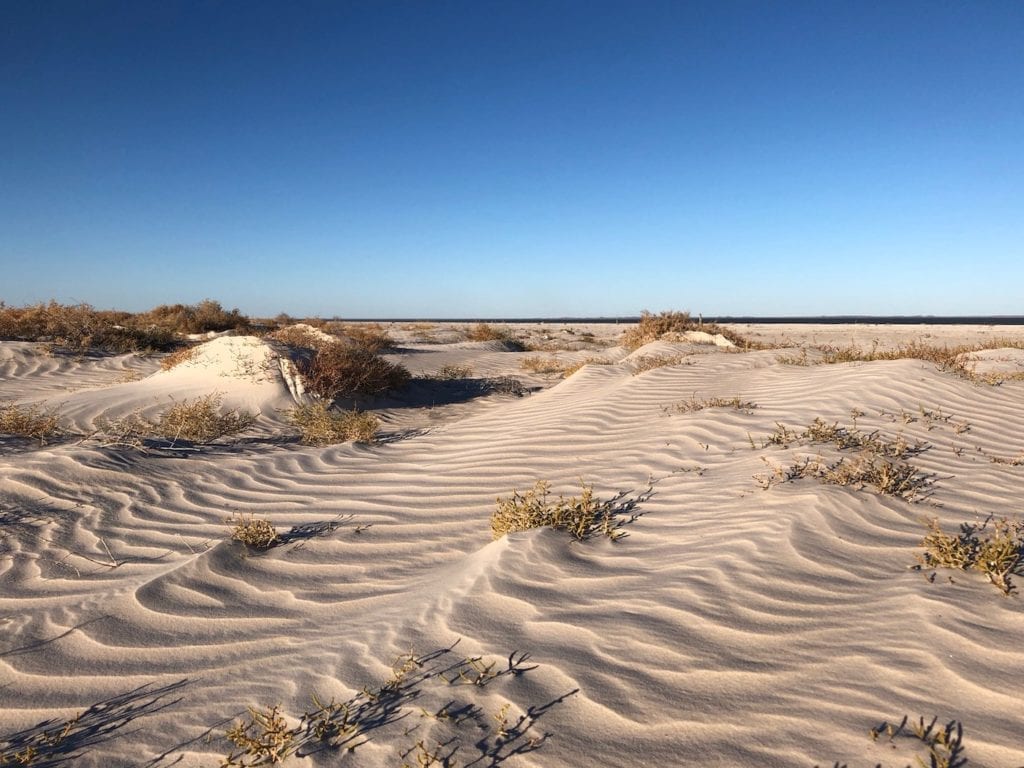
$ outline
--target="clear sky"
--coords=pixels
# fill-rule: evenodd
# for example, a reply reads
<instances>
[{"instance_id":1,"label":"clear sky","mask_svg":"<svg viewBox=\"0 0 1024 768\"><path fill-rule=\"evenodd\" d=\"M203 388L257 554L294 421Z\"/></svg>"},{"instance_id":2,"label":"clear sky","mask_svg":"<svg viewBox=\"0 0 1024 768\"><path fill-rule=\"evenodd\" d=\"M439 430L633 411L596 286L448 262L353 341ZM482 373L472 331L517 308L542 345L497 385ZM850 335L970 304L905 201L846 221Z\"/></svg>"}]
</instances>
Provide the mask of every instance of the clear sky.
<instances>
[{"instance_id":1,"label":"clear sky","mask_svg":"<svg viewBox=\"0 0 1024 768\"><path fill-rule=\"evenodd\" d=\"M0 298L13 305L53 298L132 310L211 297L249 313L372 317L618 315L673 308L713 314L1024 314L1024 1L653 2L436 0L321 2L0 0Z\"/></svg>"}]
</instances>

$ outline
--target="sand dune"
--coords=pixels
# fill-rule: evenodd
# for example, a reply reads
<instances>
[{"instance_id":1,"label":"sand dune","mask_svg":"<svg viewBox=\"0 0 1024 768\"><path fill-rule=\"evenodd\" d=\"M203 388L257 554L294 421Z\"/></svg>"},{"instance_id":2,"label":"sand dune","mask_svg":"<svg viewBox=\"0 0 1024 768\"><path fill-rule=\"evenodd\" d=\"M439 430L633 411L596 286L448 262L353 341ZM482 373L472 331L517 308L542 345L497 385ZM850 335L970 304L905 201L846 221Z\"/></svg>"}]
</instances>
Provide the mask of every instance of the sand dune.
<instances>
[{"instance_id":1,"label":"sand dune","mask_svg":"<svg viewBox=\"0 0 1024 768\"><path fill-rule=\"evenodd\" d=\"M565 380L529 374L499 343L404 343L397 356L415 373L434 373L446 365L472 366L472 377L518 376L536 390L523 397L497 393L446 405L445 417L431 421L398 400L386 402L383 417L391 428L427 423L430 429L382 444L316 448L256 442L180 454L112 448L70 441L44 447L7 442L0 459L0 738L77 715L110 728L69 742L76 766L211 766L230 750L223 731L248 707L280 704L293 726L316 695L345 700L388 679L401 653L429 657L408 675L400 698L367 711L363 744L351 752L319 751L286 765L415 766L419 749L453 755L459 765L560 766L781 766L906 764L923 751L912 739L871 741L868 729L907 716L961 721L969 766L1024 765L1018 709L1024 670L1022 597L1005 597L976 572L914 570L925 516L937 516L947 529L989 517L1022 515L1024 467L1009 460L1024 453L1024 380L993 386L970 382L916 359L799 367L779 363L776 349L742 353L697 340L653 343L630 354L620 348L555 352L568 363L601 353L611 364L586 366ZM271 437L283 422L275 414L302 398L277 352L259 340L227 337L208 341L194 359L170 371L133 356L78 361L42 355L33 345L0 342L0 398L59 404L70 426L85 431L99 417L154 410L174 399L222 391L225 405L264 413L254 435ZM912 461L931 481L917 502L805 478L764 488L754 477L809 456L840 457L834 445L761 445L778 424L801 430L816 418L927 445ZM492 541L489 522L495 498L540 480L569 495L588 482L599 496L636 504L624 538L575 541L561 531L533 529ZM226 538L225 517L240 512L271 520L287 542L259 555ZM480 672L457 662L478 656L501 672L514 651L530 659L481 685L461 684ZM1019 350L979 352L980 365L1020 366ZM734 396L757 407L675 408L678 404ZM631 362L646 355L682 359L638 374ZM954 339L957 328L928 328L927 333Z\"/></svg>"}]
</instances>

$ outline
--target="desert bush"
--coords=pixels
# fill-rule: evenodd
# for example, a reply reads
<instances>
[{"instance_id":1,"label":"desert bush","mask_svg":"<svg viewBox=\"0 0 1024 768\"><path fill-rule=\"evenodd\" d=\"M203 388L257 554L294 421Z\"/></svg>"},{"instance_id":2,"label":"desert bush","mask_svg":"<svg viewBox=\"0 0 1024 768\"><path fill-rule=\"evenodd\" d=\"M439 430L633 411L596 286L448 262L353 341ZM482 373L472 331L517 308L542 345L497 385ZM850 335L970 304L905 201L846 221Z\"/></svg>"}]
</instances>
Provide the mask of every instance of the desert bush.
<instances>
[{"instance_id":1,"label":"desert bush","mask_svg":"<svg viewBox=\"0 0 1024 768\"><path fill-rule=\"evenodd\" d=\"M380 421L372 414L356 411L339 412L330 410L328 404L322 401L311 404L304 404L292 410L289 416L290 422L300 429L302 442L306 444L320 446L349 441L372 442L379 427Z\"/></svg>"},{"instance_id":2,"label":"desert bush","mask_svg":"<svg viewBox=\"0 0 1024 768\"><path fill-rule=\"evenodd\" d=\"M731 398L722 398L718 397L697 399L694 395L690 400L677 403L671 406L666 406L663 410L667 413L678 413L682 414L694 412L709 408L731 408L746 413L751 413L757 406L754 402L740 400L739 396Z\"/></svg>"},{"instance_id":3,"label":"desert bush","mask_svg":"<svg viewBox=\"0 0 1024 768\"><path fill-rule=\"evenodd\" d=\"M564 369L565 365L555 358L545 358L530 355L521 359L520 363L520 367L524 370L539 374L561 373Z\"/></svg>"},{"instance_id":4,"label":"desert bush","mask_svg":"<svg viewBox=\"0 0 1024 768\"><path fill-rule=\"evenodd\" d=\"M356 346L361 347L375 354L396 347L396 342L380 324L327 323L324 329L327 332L347 340Z\"/></svg>"},{"instance_id":5,"label":"desert bush","mask_svg":"<svg viewBox=\"0 0 1024 768\"><path fill-rule=\"evenodd\" d=\"M491 519L492 538L497 539L509 533L543 527L565 530L577 539L582 540L597 532L615 540L623 535L612 502L599 500L594 495L592 486L581 484L580 496L551 498L549 482L539 480L533 488L521 494L515 489L510 497L498 497Z\"/></svg>"},{"instance_id":6,"label":"desert bush","mask_svg":"<svg viewBox=\"0 0 1024 768\"><path fill-rule=\"evenodd\" d=\"M128 313L96 310L88 304L64 305L52 302L17 308L0 305L0 338L47 342L58 350L84 354L92 350L113 353L122 353L134 351L163 351L173 348L176 342L172 333L161 329L140 327L132 324L133 316Z\"/></svg>"},{"instance_id":7,"label":"desert bush","mask_svg":"<svg viewBox=\"0 0 1024 768\"><path fill-rule=\"evenodd\" d=\"M372 395L399 389L408 383L410 375L406 367L387 361L365 348L339 344L319 349L308 359L298 361L297 365L303 377L307 390L328 401L357 394Z\"/></svg>"},{"instance_id":8,"label":"desert bush","mask_svg":"<svg viewBox=\"0 0 1024 768\"><path fill-rule=\"evenodd\" d=\"M47 440L58 436L62 433L59 424L59 414L56 409L48 410L37 404L23 406L11 403L4 404L0 402L0 434L36 439L44 446Z\"/></svg>"},{"instance_id":9,"label":"desert bush","mask_svg":"<svg viewBox=\"0 0 1024 768\"><path fill-rule=\"evenodd\" d=\"M646 355L632 358L628 361L635 376L648 371L663 367L681 365L692 365L694 361L686 361L685 355Z\"/></svg>"},{"instance_id":10,"label":"desert bush","mask_svg":"<svg viewBox=\"0 0 1024 768\"><path fill-rule=\"evenodd\" d=\"M158 306L144 313L140 313L132 318L132 324L138 327L150 326L177 333L190 334L235 330L244 332L250 330L251 322L248 317L241 314L238 309L225 310L219 302L211 299L205 299L194 305L179 304Z\"/></svg>"},{"instance_id":11,"label":"desert bush","mask_svg":"<svg viewBox=\"0 0 1024 768\"><path fill-rule=\"evenodd\" d=\"M485 391L496 394L509 394L521 397L529 392L520 380L510 376L502 376L500 377L491 377L483 380L482 385Z\"/></svg>"},{"instance_id":12,"label":"desert bush","mask_svg":"<svg viewBox=\"0 0 1024 768\"><path fill-rule=\"evenodd\" d=\"M329 337L327 339L298 325L291 325L273 331L268 334L270 338L293 348L314 351L339 342Z\"/></svg>"},{"instance_id":13,"label":"desert bush","mask_svg":"<svg viewBox=\"0 0 1024 768\"><path fill-rule=\"evenodd\" d=\"M250 515L239 514L225 519L225 524L231 528L231 539L239 541L255 549L265 550L271 548L280 541L280 537L269 521Z\"/></svg>"},{"instance_id":14,"label":"desert bush","mask_svg":"<svg viewBox=\"0 0 1024 768\"><path fill-rule=\"evenodd\" d=\"M949 535L942 530L937 518L925 519L928 531L921 543L926 552L918 559L926 568L941 567L965 570L970 569L978 570L985 574L991 582L1005 594L1009 594L1015 589L1010 580L1010 576L1019 573L1024 562L1024 523L1003 519L986 521L982 525L961 523L959 534ZM988 534L981 536L991 522L992 528Z\"/></svg>"},{"instance_id":15,"label":"desert bush","mask_svg":"<svg viewBox=\"0 0 1024 768\"><path fill-rule=\"evenodd\" d=\"M689 312L669 311L662 311L657 316L645 310L641 314L640 320L635 327L627 329L622 336L622 344L629 349L635 349L660 338L667 333L681 333L694 328L695 324L691 321Z\"/></svg>"},{"instance_id":16,"label":"desert bush","mask_svg":"<svg viewBox=\"0 0 1024 768\"><path fill-rule=\"evenodd\" d=\"M193 442L209 442L218 438L236 434L250 427L256 418L248 411L231 410L223 414L219 412L222 396L217 393L190 399L186 399L175 404L161 415L159 420L152 425L153 435L170 439L183 439Z\"/></svg>"},{"instance_id":17,"label":"desert bush","mask_svg":"<svg viewBox=\"0 0 1024 768\"><path fill-rule=\"evenodd\" d=\"M441 367L434 377L441 380L456 380L472 377L473 369L469 366L448 364Z\"/></svg>"},{"instance_id":18,"label":"desert bush","mask_svg":"<svg viewBox=\"0 0 1024 768\"><path fill-rule=\"evenodd\" d=\"M521 347L510 329L481 322L466 330L466 336L469 341L500 341L512 344Z\"/></svg>"}]
</instances>

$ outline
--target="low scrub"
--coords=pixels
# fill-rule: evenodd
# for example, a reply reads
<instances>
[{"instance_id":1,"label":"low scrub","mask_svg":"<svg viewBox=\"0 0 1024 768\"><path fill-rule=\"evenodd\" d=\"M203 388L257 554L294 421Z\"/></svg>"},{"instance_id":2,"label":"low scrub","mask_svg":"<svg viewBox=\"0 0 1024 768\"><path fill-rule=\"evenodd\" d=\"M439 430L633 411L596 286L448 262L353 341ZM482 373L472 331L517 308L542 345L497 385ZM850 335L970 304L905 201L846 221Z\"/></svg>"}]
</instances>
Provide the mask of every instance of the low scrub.
<instances>
[{"instance_id":1,"label":"low scrub","mask_svg":"<svg viewBox=\"0 0 1024 768\"><path fill-rule=\"evenodd\" d=\"M693 320L688 311L663 311L656 315L644 310L638 323L624 332L621 338L621 344L628 349L633 350L671 334L681 334L690 331L701 331L722 336L738 347L744 349L764 349L764 345L753 342L727 328L716 324Z\"/></svg>"},{"instance_id":2,"label":"low scrub","mask_svg":"<svg viewBox=\"0 0 1024 768\"><path fill-rule=\"evenodd\" d=\"M62 432L59 426L59 414L56 409L48 410L37 404L25 406L0 403L0 434L39 440L40 444L44 445L48 439L59 437Z\"/></svg>"},{"instance_id":3,"label":"low scrub","mask_svg":"<svg viewBox=\"0 0 1024 768\"><path fill-rule=\"evenodd\" d=\"M180 439L196 443L208 443L220 438L235 435L250 427L256 419L250 412L232 409L224 413L220 412L222 396L216 393L191 399L187 399L177 402L159 416L155 421L144 418L137 412L115 420L97 419L97 435L109 445L123 445L141 447L146 439L161 438L173 442Z\"/></svg>"},{"instance_id":4,"label":"low scrub","mask_svg":"<svg viewBox=\"0 0 1024 768\"><path fill-rule=\"evenodd\" d=\"M327 401L354 395L376 395L403 387L410 381L410 374L404 366L387 361L365 348L340 344L320 348L310 358L298 361L298 366L308 391Z\"/></svg>"},{"instance_id":5,"label":"low scrub","mask_svg":"<svg viewBox=\"0 0 1024 768\"><path fill-rule=\"evenodd\" d=\"M554 357L546 358L538 356L526 356L520 362L520 367L524 370L543 375L550 374L559 374L562 378L567 378L585 366L590 364L601 365L609 365L613 363L605 358L589 357L583 360L572 362L563 362Z\"/></svg>"},{"instance_id":6,"label":"low scrub","mask_svg":"<svg viewBox=\"0 0 1024 768\"><path fill-rule=\"evenodd\" d=\"M240 514L226 519L224 523L231 528L231 539L241 542L254 549L263 550L269 549L281 541L276 530L269 521L249 515Z\"/></svg>"},{"instance_id":7,"label":"low scrub","mask_svg":"<svg viewBox=\"0 0 1024 768\"><path fill-rule=\"evenodd\" d=\"M695 412L708 408L729 408L746 413L752 413L757 406L754 402L741 400L739 397L727 398L716 397L703 399L698 399L694 396L689 401L682 401L671 406L666 406L663 410L667 413L676 413L683 414Z\"/></svg>"},{"instance_id":8,"label":"low scrub","mask_svg":"<svg viewBox=\"0 0 1024 768\"><path fill-rule=\"evenodd\" d=\"M434 378L446 381L450 381L469 378L473 373L473 369L469 366L452 364L448 364L441 367Z\"/></svg>"},{"instance_id":9,"label":"low scrub","mask_svg":"<svg viewBox=\"0 0 1024 768\"><path fill-rule=\"evenodd\" d=\"M466 338L470 341L501 341L522 348L522 347L509 328L503 327L481 322L466 330Z\"/></svg>"},{"instance_id":10,"label":"low scrub","mask_svg":"<svg viewBox=\"0 0 1024 768\"><path fill-rule=\"evenodd\" d=\"M684 365L692 365L693 361L686 361L685 356L681 355L647 355L630 358L629 363L632 369L633 375L638 375L645 372L659 368L671 366Z\"/></svg>"},{"instance_id":11,"label":"low scrub","mask_svg":"<svg viewBox=\"0 0 1024 768\"><path fill-rule=\"evenodd\" d=\"M323 330L347 340L354 345L365 349L375 354L396 347L396 342L380 324L372 323L368 324L328 323Z\"/></svg>"},{"instance_id":12,"label":"low scrub","mask_svg":"<svg viewBox=\"0 0 1024 768\"><path fill-rule=\"evenodd\" d=\"M320 401L315 403L301 405L290 412L289 419L301 431L301 439L304 444L321 446L350 441L365 442L372 442L379 428L380 422L373 414L356 411L332 411L326 402Z\"/></svg>"},{"instance_id":13,"label":"low scrub","mask_svg":"<svg viewBox=\"0 0 1024 768\"><path fill-rule=\"evenodd\" d=\"M537 528L548 527L567 531L578 540L586 539L595 533L606 535L614 541L624 535L620 528L621 522L617 517L614 502L598 500L594 495L592 486L581 484L581 493L577 496L568 497L563 496L553 497L550 492L550 482L538 481L533 488L524 493L514 490L511 496L498 498L491 522L493 538L498 539L509 533Z\"/></svg>"},{"instance_id":14,"label":"low scrub","mask_svg":"<svg viewBox=\"0 0 1024 768\"><path fill-rule=\"evenodd\" d=\"M170 370L182 364L195 359L198 352L198 346L191 346L189 347L184 347L163 357L160 362L161 368L165 371Z\"/></svg>"},{"instance_id":15,"label":"low scrub","mask_svg":"<svg viewBox=\"0 0 1024 768\"><path fill-rule=\"evenodd\" d=\"M932 518L925 521L928 531L920 545L926 550L919 560L923 566L929 568L941 567L964 570L977 570L985 574L990 581L1005 594L1010 595L1015 589L1010 580L1010 575L1019 574L1024 563L1024 523L1002 519L996 520L990 519L981 524L961 524L958 534L949 534L942 530L937 518Z\"/></svg>"}]
</instances>

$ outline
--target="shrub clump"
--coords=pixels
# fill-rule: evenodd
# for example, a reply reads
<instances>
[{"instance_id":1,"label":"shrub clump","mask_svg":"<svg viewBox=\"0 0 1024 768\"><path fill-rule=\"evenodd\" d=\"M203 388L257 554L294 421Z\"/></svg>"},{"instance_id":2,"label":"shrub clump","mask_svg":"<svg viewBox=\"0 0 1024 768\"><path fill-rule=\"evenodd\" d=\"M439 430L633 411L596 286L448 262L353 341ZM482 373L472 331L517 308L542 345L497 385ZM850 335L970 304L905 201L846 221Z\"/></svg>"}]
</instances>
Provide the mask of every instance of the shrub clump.
<instances>
[{"instance_id":1,"label":"shrub clump","mask_svg":"<svg viewBox=\"0 0 1024 768\"><path fill-rule=\"evenodd\" d=\"M325 400L332 401L337 398L359 394L364 395L375 395L402 388L410 379L410 374L404 366L389 362L364 347L337 344L323 347L317 350L307 359L299 360L298 367L308 391Z\"/></svg>"},{"instance_id":2,"label":"shrub clump","mask_svg":"<svg viewBox=\"0 0 1024 768\"><path fill-rule=\"evenodd\" d=\"M20 406L9 402L9 404L0 404L0 434L36 439L44 446L48 438L59 436L61 432L59 425L59 414L57 410L48 410L37 404L26 406Z\"/></svg>"},{"instance_id":3,"label":"shrub clump","mask_svg":"<svg viewBox=\"0 0 1024 768\"><path fill-rule=\"evenodd\" d=\"M380 423L377 417L368 413L356 411L339 412L330 410L328 405L323 401L314 403L301 405L290 412L289 419L301 431L301 439L304 444L321 446L350 441L365 442L372 442L379 428Z\"/></svg>"},{"instance_id":4,"label":"shrub clump","mask_svg":"<svg viewBox=\"0 0 1024 768\"><path fill-rule=\"evenodd\" d=\"M641 314L640 320L636 326L625 331L622 336L622 344L629 349L636 349L646 344L654 341L669 333L679 333L694 329L695 324L691 320L689 312L671 311L662 311L657 316L645 310Z\"/></svg>"},{"instance_id":5,"label":"shrub clump","mask_svg":"<svg viewBox=\"0 0 1024 768\"><path fill-rule=\"evenodd\" d=\"M177 402L155 421L144 418L136 412L116 420L98 419L96 423L97 434L108 443L140 447L146 438L161 438L173 441L181 439L196 443L207 443L219 438L236 434L250 427L255 422L255 416L249 412L234 409L222 414L219 410L222 398L220 394L215 393Z\"/></svg>"},{"instance_id":6,"label":"shrub clump","mask_svg":"<svg viewBox=\"0 0 1024 768\"><path fill-rule=\"evenodd\" d=\"M1010 581L1010 576L1019 573L1024 562L1024 523L1003 519L992 521L987 519L984 524L961 524L959 534L951 535L942 530L937 518L932 518L925 521L928 531L920 545L925 548L925 552L919 559L926 568L943 567L964 570L973 569L983 572L995 586L1008 596L1015 588ZM992 522L991 532L984 536L980 535Z\"/></svg>"},{"instance_id":7,"label":"shrub clump","mask_svg":"<svg viewBox=\"0 0 1024 768\"><path fill-rule=\"evenodd\" d=\"M515 489L510 497L497 497L495 510L491 517L491 527L494 540L509 533L543 527L549 527L568 531L576 540L583 540L595 533L606 535L614 541L623 536L613 502L598 500L594 495L592 486L581 484L580 496L552 498L548 481L538 481L533 488L521 494Z\"/></svg>"},{"instance_id":8,"label":"shrub clump","mask_svg":"<svg viewBox=\"0 0 1024 768\"><path fill-rule=\"evenodd\" d=\"M252 515L239 514L226 519L225 524L231 527L231 539L239 541L255 549L266 550L279 543L280 539L274 527L267 520L256 518Z\"/></svg>"}]
</instances>

